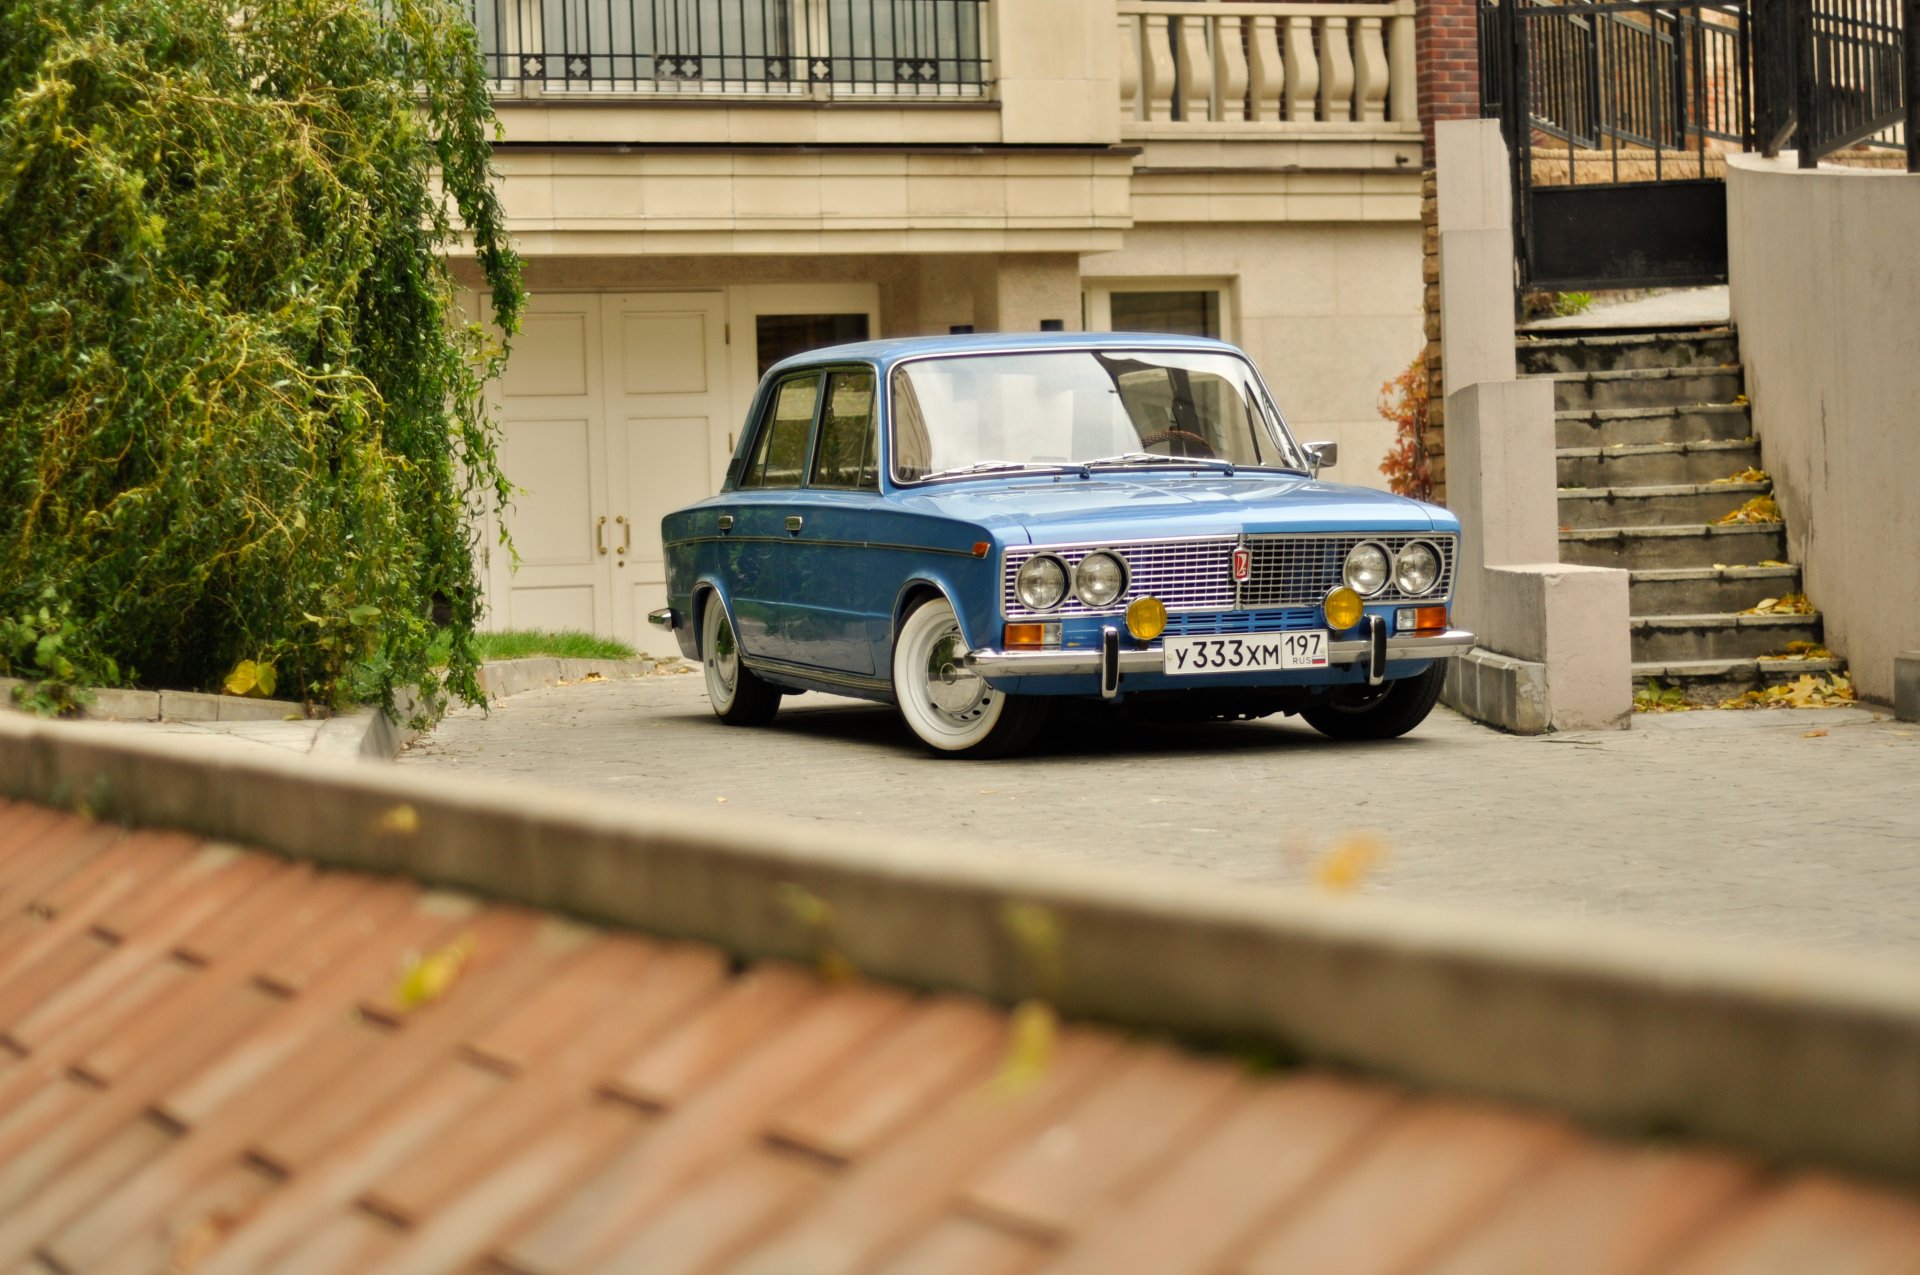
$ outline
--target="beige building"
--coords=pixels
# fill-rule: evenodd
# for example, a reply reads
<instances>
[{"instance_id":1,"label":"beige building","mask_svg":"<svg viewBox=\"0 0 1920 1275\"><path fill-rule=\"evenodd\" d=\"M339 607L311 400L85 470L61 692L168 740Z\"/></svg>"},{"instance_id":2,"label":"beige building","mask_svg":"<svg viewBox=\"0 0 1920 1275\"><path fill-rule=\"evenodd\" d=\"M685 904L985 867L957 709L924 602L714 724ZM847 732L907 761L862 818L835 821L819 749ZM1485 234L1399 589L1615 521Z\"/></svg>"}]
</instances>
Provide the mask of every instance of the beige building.
<instances>
[{"instance_id":1,"label":"beige building","mask_svg":"<svg viewBox=\"0 0 1920 1275\"><path fill-rule=\"evenodd\" d=\"M1415 113L1413 3L1250 3L1243 0L478 0L504 134L495 156L533 302L498 394L507 473L524 492L508 515L521 565L495 552L486 571L493 625L590 628L635 640L664 594L658 524L664 511L716 490L760 372L778 357L836 340L973 331L1134 329L1222 335L1254 355L1299 434L1342 443L1341 480L1377 486L1391 428L1374 411L1379 386L1421 350L1420 133Z\"/></svg>"}]
</instances>

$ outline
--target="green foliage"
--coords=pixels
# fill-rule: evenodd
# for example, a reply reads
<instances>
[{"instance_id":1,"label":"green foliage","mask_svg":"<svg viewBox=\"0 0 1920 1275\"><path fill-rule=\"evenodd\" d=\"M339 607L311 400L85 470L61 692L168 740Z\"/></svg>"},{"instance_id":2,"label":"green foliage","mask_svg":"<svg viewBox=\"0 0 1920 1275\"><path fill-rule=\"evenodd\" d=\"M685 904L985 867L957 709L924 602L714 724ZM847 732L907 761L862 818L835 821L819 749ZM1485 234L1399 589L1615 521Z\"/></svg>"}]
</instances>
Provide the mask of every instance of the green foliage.
<instances>
[{"instance_id":1,"label":"green foliage","mask_svg":"<svg viewBox=\"0 0 1920 1275\"><path fill-rule=\"evenodd\" d=\"M40 595L37 605L29 604L16 615L0 614L0 668L29 680L14 690L14 700L27 710L44 716L68 715L93 699L85 686L116 681L119 673L112 660L87 649L84 643L77 641L70 605L49 588Z\"/></svg>"},{"instance_id":2,"label":"green foliage","mask_svg":"<svg viewBox=\"0 0 1920 1275\"><path fill-rule=\"evenodd\" d=\"M0 649L0 673L213 689L244 659L278 670L280 690L331 704L357 694L386 701L404 684L479 700L472 635L478 592L471 516L508 495L481 389L505 353L480 325L462 322L443 252L466 236L488 286L498 331L514 332L524 295L489 175L491 108L476 39L458 0L266 0L240 7L208 0L0 0L0 614L57 626L56 667L23 645L17 620ZM444 685L429 663L434 598L453 614Z\"/></svg>"},{"instance_id":3,"label":"green foliage","mask_svg":"<svg viewBox=\"0 0 1920 1275\"><path fill-rule=\"evenodd\" d=\"M1560 317L1570 317L1584 313L1591 307L1594 299L1592 293L1587 291L1557 293L1552 306L1553 313Z\"/></svg>"},{"instance_id":4,"label":"green foliage","mask_svg":"<svg viewBox=\"0 0 1920 1275\"><path fill-rule=\"evenodd\" d=\"M638 657L634 648L619 640L575 630L548 631L515 629L500 631L480 632L473 635L474 650L482 661L545 657L576 659L629 660ZM436 638L434 649L439 659L444 662L451 633Z\"/></svg>"}]
</instances>

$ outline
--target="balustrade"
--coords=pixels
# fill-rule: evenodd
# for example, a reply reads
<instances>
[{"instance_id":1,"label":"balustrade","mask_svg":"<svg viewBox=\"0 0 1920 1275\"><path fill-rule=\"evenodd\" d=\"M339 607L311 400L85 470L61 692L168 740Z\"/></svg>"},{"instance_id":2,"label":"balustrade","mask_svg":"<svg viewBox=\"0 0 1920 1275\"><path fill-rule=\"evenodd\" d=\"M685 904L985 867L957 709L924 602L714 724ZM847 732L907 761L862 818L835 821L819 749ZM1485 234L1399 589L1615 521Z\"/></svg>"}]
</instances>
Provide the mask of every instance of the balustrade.
<instances>
[{"instance_id":1,"label":"balustrade","mask_svg":"<svg viewBox=\"0 0 1920 1275\"><path fill-rule=\"evenodd\" d=\"M1280 130L1296 126L1345 126L1341 131L1417 131L1413 0L1392 0L1388 3L1250 3L1239 0L1119 0L1119 107L1125 130L1131 135Z\"/></svg>"}]
</instances>

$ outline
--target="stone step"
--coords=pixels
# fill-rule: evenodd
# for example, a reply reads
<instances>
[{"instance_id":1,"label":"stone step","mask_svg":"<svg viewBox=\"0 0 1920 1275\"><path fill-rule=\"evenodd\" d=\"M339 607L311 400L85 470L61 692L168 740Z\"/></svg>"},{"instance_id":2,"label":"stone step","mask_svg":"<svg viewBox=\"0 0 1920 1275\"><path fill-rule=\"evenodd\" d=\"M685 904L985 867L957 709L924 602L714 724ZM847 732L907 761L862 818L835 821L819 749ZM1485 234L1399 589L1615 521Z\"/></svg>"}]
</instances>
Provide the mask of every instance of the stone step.
<instances>
[{"instance_id":1,"label":"stone step","mask_svg":"<svg viewBox=\"0 0 1920 1275\"><path fill-rule=\"evenodd\" d=\"M1714 367L1738 361L1737 342L1732 332L1724 327L1701 329L1523 338L1517 344L1518 369L1523 373L1582 372L1684 367Z\"/></svg>"},{"instance_id":2,"label":"stone step","mask_svg":"<svg viewBox=\"0 0 1920 1275\"><path fill-rule=\"evenodd\" d=\"M1711 567L1715 564L1746 565L1766 560L1784 560L1786 556L1784 528L1781 524L1737 524L1726 526L1704 525L1588 528L1560 532L1560 561L1574 564L1645 570Z\"/></svg>"},{"instance_id":3,"label":"stone step","mask_svg":"<svg viewBox=\"0 0 1920 1275\"><path fill-rule=\"evenodd\" d=\"M1710 707L1748 691L1794 681L1803 674L1824 676L1845 671L1845 662L1837 659L1807 660L1734 659L1734 660L1638 661L1631 666L1636 690L1656 678L1665 686L1677 686L1690 702Z\"/></svg>"},{"instance_id":4,"label":"stone step","mask_svg":"<svg viewBox=\"0 0 1920 1275\"><path fill-rule=\"evenodd\" d=\"M1794 565L1781 566L1718 566L1632 570L1630 580L1630 614L1641 616L1738 612L1757 605L1764 600L1800 591L1800 569Z\"/></svg>"},{"instance_id":5,"label":"stone step","mask_svg":"<svg viewBox=\"0 0 1920 1275\"><path fill-rule=\"evenodd\" d=\"M1558 490L1559 525L1568 528L1671 526L1714 523L1716 519L1736 509L1752 497L1770 493L1770 482L1654 486L1567 488Z\"/></svg>"},{"instance_id":6,"label":"stone step","mask_svg":"<svg viewBox=\"0 0 1920 1275\"><path fill-rule=\"evenodd\" d=\"M1562 448L1556 454L1557 480L1562 488L1623 487L1707 483L1758 467L1760 458L1757 440L1741 439L1694 442L1626 445L1602 448Z\"/></svg>"},{"instance_id":7,"label":"stone step","mask_svg":"<svg viewBox=\"0 0 1920 1275\"><path fill-rule=\"evenodd\" d=\"M1596 409L1556 412L1555 431L1557 448L1607 447L1625 445L1745 439L1753 435L1747 406L1728 403L1669 407Z\"/></svg>"},{"instance_id":8,"label":"stone step","mask_svg":"<svg viewBox=\"0 0 1920 1275\"><path fill-rule=\"evenodd\" d=\"M1703 404L1731 404L1743 391L1742 371L1737 365L1724 367L1634 369L1622 371L1590 372L1563 372L1549 374L1554 382L1557 411L1684 406Z\"/></svg>"},{"instance_id":9,"label":"stone step","mask_svg":"<svg viewBox=\"0 0 1920 1275\"><path fill-rule=\"evenodd\" d=\"M1634 617L1630 622L1632 659L1637 662L1744 659L1785 653L1791 641L1821 641L1822 628L1820 615L1744 615L1720 613Z\"/></svg>"}]
</instances>

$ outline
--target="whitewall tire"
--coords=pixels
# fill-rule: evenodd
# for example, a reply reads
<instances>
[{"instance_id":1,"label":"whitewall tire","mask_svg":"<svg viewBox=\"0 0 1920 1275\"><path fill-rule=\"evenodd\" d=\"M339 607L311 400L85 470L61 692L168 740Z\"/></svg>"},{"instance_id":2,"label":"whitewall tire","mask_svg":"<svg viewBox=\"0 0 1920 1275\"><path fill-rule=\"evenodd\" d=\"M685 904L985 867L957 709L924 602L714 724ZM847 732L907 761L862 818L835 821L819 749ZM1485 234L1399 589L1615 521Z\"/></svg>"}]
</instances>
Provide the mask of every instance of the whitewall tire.
<instances>
[{"instance_id":1,"label":"whitewall tire","mask_svg":"<svg viewBox=\"0 0 1920 1275\"><path fill-rule=\"evenodd\" d=\"M701 626L700 654L707 692L715 715L729 725L761 725L771 720L779 707L780 693L753 673L745 664L725 607L717 595L706 599Z\"/></svg>"},{"instance_id":2,"label":"whitewall tire","mask_svg":"<svg viewBox=\"0 0 1920 1275\"><path fill-rule=\"evenodd\" d=\"M951 605L943 598L930 598L914 606L901 625L893 648L892 679L899 710L910 731L927 747L945 756L998 757L1017 751L1030 742L1045 718L1046 701L1037 697L1005 695L963 663L967 648Z\"/></svg>"}]
</instances>

